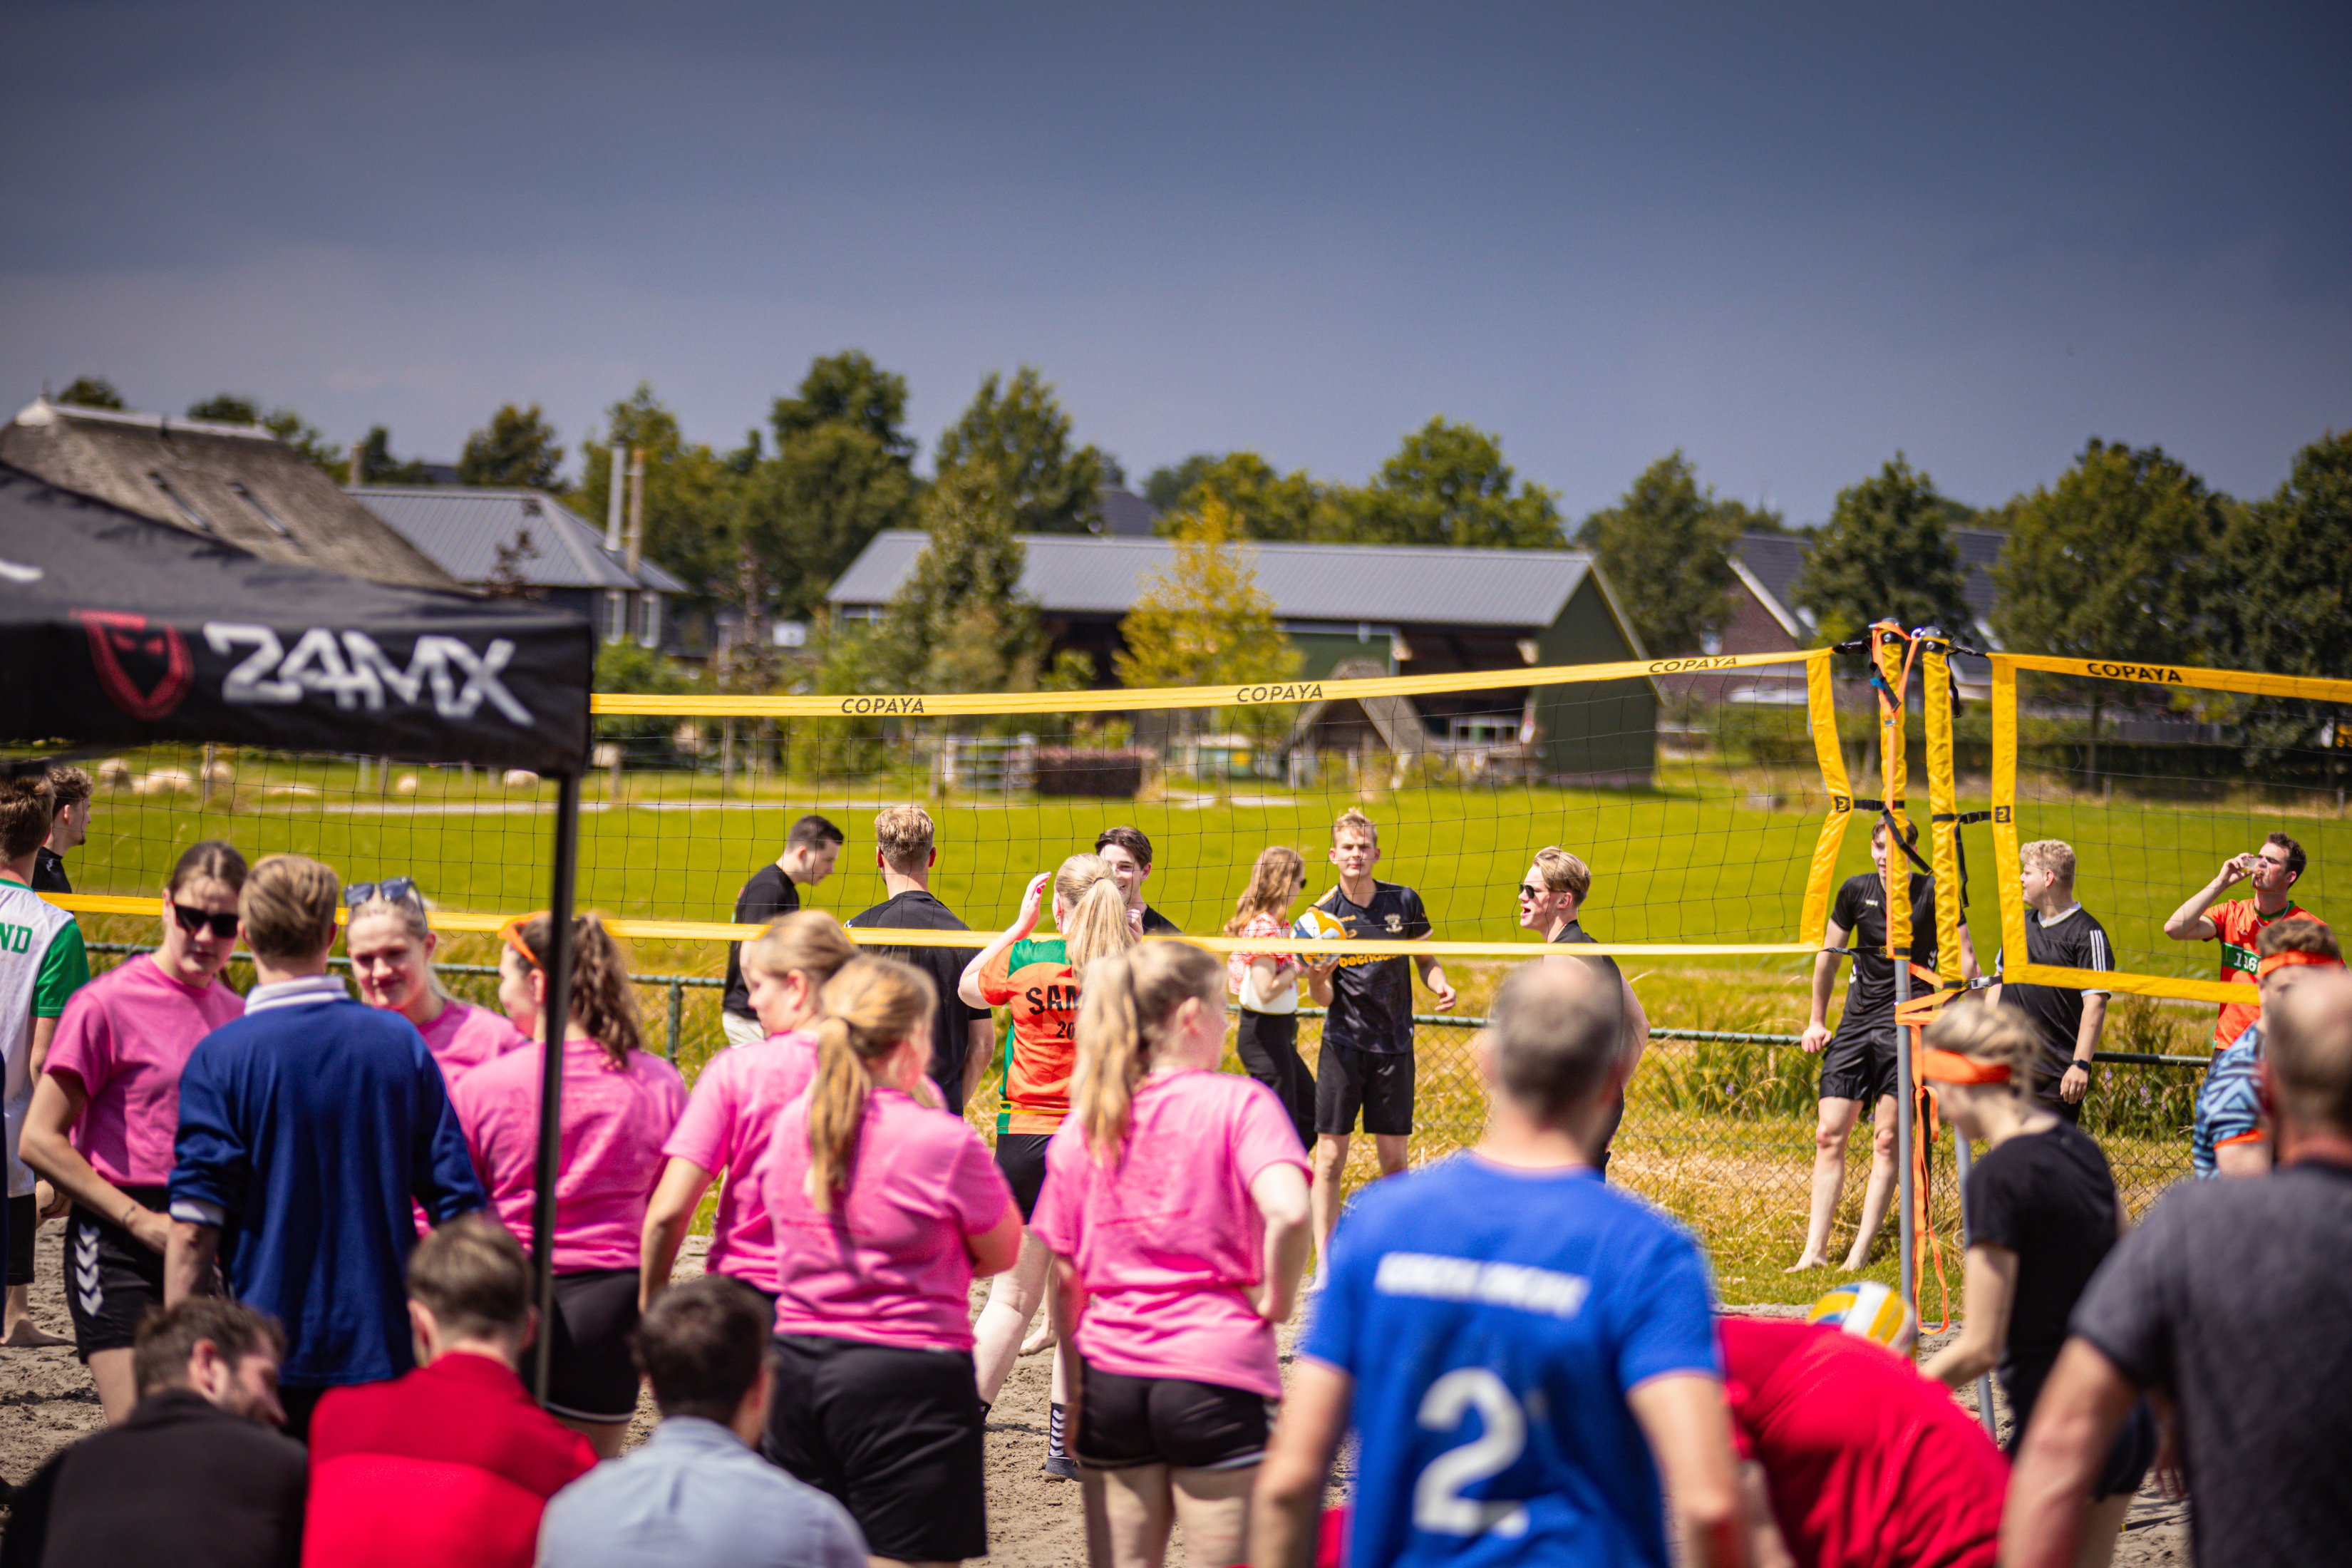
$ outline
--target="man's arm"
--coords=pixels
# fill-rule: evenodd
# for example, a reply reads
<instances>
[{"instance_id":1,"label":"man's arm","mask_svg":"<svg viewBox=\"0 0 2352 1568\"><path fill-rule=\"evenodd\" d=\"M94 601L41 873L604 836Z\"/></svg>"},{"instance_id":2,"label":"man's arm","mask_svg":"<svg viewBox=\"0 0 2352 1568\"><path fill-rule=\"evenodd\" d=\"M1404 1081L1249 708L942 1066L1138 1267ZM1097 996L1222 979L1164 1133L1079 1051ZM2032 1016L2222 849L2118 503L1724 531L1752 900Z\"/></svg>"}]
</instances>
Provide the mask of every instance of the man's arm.
<instances>
[{"instance_id":1,"label":"man's arm","mask_svg":"<svg viewBox=\"0 0 2352 1568\"><path fill-rule=\"evenodd\" d=\"M1423 985L1433 993L1434 1009L1441 1012L1451 1011L1456 1004L1457 994L1448 983L1441 961L1435 958L1416 957L1414 961Z\"/></svg>"},{"instance_id":2,"label":"man's arm","mask_svg":"<svg viewBox=\"0 0 2352 1568\"><path fill-rule=\"evenodd\" d=\"M1738 1479L1744 1542L1750 1568L1799 1568L1772 1512L1767 1475L1761 1465L1751 1460L1740 1463Z\"/></svg>"},{"instance_id":3,"label":"man's arm","mask_svg":"<svg viewBox=\"0 0 2352 1568\"><path fill-rule=\"evenodd\" d=\"M174 1219L165 1250L164 1304L168 1308L198 1292L210 1277L217 1253L219 1228L214 1226Z\"/></svg>"},{"instance_id":4,"label":"man's arm","mask_svg":"<svg viewBox=\"0 0 2352 1568\"><path fill-rule=\"evenodd\" d=\"M2239 855L2227 860L2210 881L2168 917L2163 927L2166 936L2178 941L2211 941L2219 935L2218 924L2204 911L2228 887L2250 875L2254 855Z\"/></svg>"},{"instance_id":5,"label":"man's arm","mask_svg":"<svg viewBox=\"0 0 2352 1568\"><path fill-rule=\"evenodd\" d=\"M1727 1415L1720 1379L1699 1373L1672 1373L1646 1379L1630 1391L1626 1400L1655 1458L1684 1551L1680 1560L1695 1568L1736 1568L1743 1562L1741 1510Z\"/></svg>"},{"instance_id":6,"label":"man's arm","mask_svg":"<svg viewBox=\"0 0 2352 1568\"><path fill-rule=\"evenodd\" d=\"M1819 1053L1825 1047L1831 1034L1825 1020L1840 955L1835 950L1844 948L1849 939L1848 930L1832 920L1825 923L1822 951L1816 954L1811 983L1810 1020L1801 1037L1801 1048L1809 1053Z\"/></svg>"},{"instance_id":7,"label":"man's arm","mask_svg":"<svg viewBox=\"0 0 2352 1568\"><path fill-rule=\"evenodd\" d=\"M2104 994L2087 993L2083 995L2083 1013L2073 1051L2073 1061L2062 1076L2059 1086L2061 1098L2068 1103L2079 1103L2085 1095L2090 1079L2089 1068L2102 1033L2108 998Z\"/></svg>"},{"instance_id":8,"label":"man's arm","mask_svg":"<svg viewBox=\"0 0 2352 1568\"><path fill-rule=\"evenodd\" d=\"M977 1091L988 1069L993 1041L993 1013L971 1020L967 1026L967 1042L962 1072L963 1098L967 1104Z\"/></svg>"},{"instance_id":9,"label":"man's arm","mask_svg":"<svg viewBox=\"0 0 2352 1568\"><path fill-rule=\"evenodd\" d=\"M2139 1392L2111 1360L2085 1339L2068 1339L2041 1394L2011 1475L2001 1526L2000 1560L2005 1568L2066 1568L2074 1559L2091 1490L2116 1435Z\"/></svg>"},{"instance_id":10,"label":"man's arm","mask_svg":"<svg viewBox=\"0 0 2352 1568\"><path fill-rule=\"evenodd\" d=\"M1249 1535L1252 1568L1307 1568L1313 1563L1318 1539L1321 1507L1330 1465L1347 1428L1354 1380L1333 1366L1302 1356L1297 1360L1255 1486Z\"/></svg>"},{"instance_id":11,"label":"man's arm","mask_svg":"<svg viewBox=\"0 0 2352 1568\"><path fill-rule=\"evenodd\" d=\"M58 1028L58 1018L55 1016L35 1017L29 1053L29 1075L31 1081L38 1083L44 1071L45 1062Z\"/></svg>"},{"instance_id":12,"label":"man's arm","mask_svg":"<svg viewBox=\"0 0 2352 1568\"><path fill-rule=\"evenodd\" d=\"M1624 1055L1628 1078L1638 1065L1649 1041L1650 1026L1646 1015L1630 981L1624 979L1621 972L1622 1006L1621 1050Z\"/></svg>"}]
</instances>

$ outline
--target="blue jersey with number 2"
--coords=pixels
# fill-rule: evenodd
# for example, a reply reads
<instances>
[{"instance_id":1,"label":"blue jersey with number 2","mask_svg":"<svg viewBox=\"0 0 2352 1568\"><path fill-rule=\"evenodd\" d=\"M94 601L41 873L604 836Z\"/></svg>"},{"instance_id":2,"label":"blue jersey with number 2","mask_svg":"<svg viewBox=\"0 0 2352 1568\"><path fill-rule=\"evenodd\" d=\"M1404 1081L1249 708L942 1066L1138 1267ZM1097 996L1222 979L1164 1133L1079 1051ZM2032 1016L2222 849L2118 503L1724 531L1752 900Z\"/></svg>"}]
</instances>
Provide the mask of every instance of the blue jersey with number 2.
<instances>
[{"instance_id":1,"label":"blue jersey with number 2","mask_svg":"<svg viewBox=\"0 0 2352 1568\"><path fill-rule=\"evenodd\" d=\"M1601 1182L1592 1171L1517 1172L1463 1154L1375 1185L1357 1198L1337 1232L1327 1288L1317 1297L1304 1352L1350 1375L1359 1456L1348 1560L1352 1568L1408 1564L1666 1564L1668 1558L1660 1483L1646 1443L1626 1404L1627 1391L1662 1373L1720 1374L1707 1269L1696 1245L1648 1205Z\"/></svg>"}]
</instances>

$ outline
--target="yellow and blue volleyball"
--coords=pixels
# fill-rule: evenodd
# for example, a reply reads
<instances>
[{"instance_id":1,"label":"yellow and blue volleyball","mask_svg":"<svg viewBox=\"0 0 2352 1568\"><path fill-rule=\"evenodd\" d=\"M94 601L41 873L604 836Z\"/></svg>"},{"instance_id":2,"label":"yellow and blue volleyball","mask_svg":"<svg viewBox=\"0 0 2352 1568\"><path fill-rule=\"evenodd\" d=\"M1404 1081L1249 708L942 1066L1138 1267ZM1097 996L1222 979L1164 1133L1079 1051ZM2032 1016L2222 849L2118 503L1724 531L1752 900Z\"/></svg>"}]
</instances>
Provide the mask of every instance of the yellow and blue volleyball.
<instances>
[{"instance_id":1,"label":"yellow and blue volleyball","mask_svg":"<svg viewBox=\"0 0 2352 1568\"><path fill-rule=\"evenodd\" d=\"M1891 1348L1903 1343L1912 1330L1912 1315L1907 1304L1895 1289L1883 1283L1865 1281L1839 1287L1820 1297L1808 1310L1807 1322L1833 1325L1842 1331Z\"/></svg>"},{"instance_id":2,"label":"yellow and blue volleyball","mask_svg":"<svg viewBox=\"0 0 2352 1568\"><path fill-rule=\"evenodd\" d=\"M1318 908L1311 906L1296 919L1291 932L1296 937L1306 941L1347 940L1352 935L1348 927L1336 917Z\"/></svg>"}]
</instances>

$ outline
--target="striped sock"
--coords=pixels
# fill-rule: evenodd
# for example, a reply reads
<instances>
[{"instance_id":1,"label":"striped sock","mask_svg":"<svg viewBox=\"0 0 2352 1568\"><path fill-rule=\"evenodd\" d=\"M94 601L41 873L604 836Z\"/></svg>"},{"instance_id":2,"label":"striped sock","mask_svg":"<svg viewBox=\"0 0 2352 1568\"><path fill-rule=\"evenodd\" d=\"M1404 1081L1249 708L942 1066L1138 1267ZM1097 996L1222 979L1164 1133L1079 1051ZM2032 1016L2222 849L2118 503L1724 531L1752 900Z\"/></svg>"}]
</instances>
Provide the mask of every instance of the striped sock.
<instances>
[{"instance_id":1,"label":"striped sock","mask_svg":"<svg viewBox=\"0 0 2352 1568\"><path fill-rule=\"evenodd\" d=\"M1050 1405L1049 1417L1048 1458L1066 1456L1066 1406L1062 1404L1055 1403Z\"/></svg>"}]
</instances>

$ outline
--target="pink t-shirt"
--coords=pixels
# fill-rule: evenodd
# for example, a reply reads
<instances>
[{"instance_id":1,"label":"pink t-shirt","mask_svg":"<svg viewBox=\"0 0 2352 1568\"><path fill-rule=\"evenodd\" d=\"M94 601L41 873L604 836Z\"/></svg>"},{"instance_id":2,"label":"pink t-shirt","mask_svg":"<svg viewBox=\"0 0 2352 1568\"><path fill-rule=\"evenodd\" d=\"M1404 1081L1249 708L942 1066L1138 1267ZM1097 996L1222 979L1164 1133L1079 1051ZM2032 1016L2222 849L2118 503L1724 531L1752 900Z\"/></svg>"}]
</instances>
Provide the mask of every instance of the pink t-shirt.
<instances>
[{"instance_id":1,"label":"pink t-shirt","mask_svg":"<svg viewBox=\"0 0 2352 1568\"><path fill-rule=\"evenodd\" d=\"M181 1073L189 1056L206 1033L242 1016L245 1000L217 979L200 991L173 980L149 954L130 958L78 990L66 1004L46 1060L46 1072L78 1078L89 1100L74 1133L74 1146L103 1178L120 1186L154 1186L168 1184L173 1166Z\"/></svg>"},{"instance_id":2,"label":"pink t-shirt","mask_svg":"<svg viewBox=\"0 0 2352 1568\"><path fill-rule=\"evenodd\" d=\"M706 1171L727 1173L718 1201L706 1267L773 1294L778 1289L772 1225L756 1179L779 1111L805 1090L818 1065L814 1037L803 1031L791 1031L718 1053L704 1066L695 1083L688 1107L662 1149L666 1158L686 1160Z\"/></svg>"},{"instance_id":3,"label":"pink t-shirt","mask_svg":"<svg viewBox=\"0 0 2352 1568\"><path fill-rule=\"evenodd\" d=\"M1275 1329L1252 1307L1250 1293L1263 1279L1264 1224L1248 1189L1260 1172L1282 1163L1307 1169L1307 1160L1287 1113L1269 1089L1247 1078L1203 1069L1151 1075L1137 1088L1124 1158L1108 1166L1090 1155L1077 1118L1066 1121L1046 1147L1047 1176L1030 1226L1055 1252L1075 1262L1089 1296L1074 1341L1088 1363L1122 1375L1200 1381L1279 1398L1281 1393Z\"/></svg>"},{"instance_id":4,"label":"pink t-shirt","mask_svg":"<svg viewBox=\"0 0 2352 1568\"><path fill-rule=\"evenodd\" d=\"M919 1349L969 1351L972 1343L967 1300L973 1270L966 1238L987 1233L1002 1219L1012 1201L1008 1184L982 1140L959 1117L922 1107L899 1090L877 1085L869 1093L849 1183L830 1214L818 1211L805 1194L809 1097L806 1091L779 1110L760 1178L774 1232L780 1288L774 1331Z\"/></svg>"},{"instance_id":5,"label":"pink t-shirt","mask_svg":"<svg viewBox=\"0 0 2352 1568\"><path fill-rule=\"evenodd\" d=\"M662 1145L685 1107L688 1094L677 1068L655 1054L632 1051L625 1067L615 1067L596 1041L565 1041L553 1269L558 1273L637 1268L645 1212L663 1166ZM528 1247L531 1235L542 1053L513 1050L469 1072L451 1089L455 1109L497 1217Z\"/></svg>"},{"instance_id":6,"label":"pink t-shirt","mask_svg":"<svg viewBox=\"0 0 2352 1568\"><path fill-rule=\"evenodd\" d=\"M451 998L430 1025L419 1030L432 1056L442 1069L446 1084L453 1089L463 1076L488 1062L533 1042L518 1031L504 1015Z\"/></svg>"}]
</instances>

